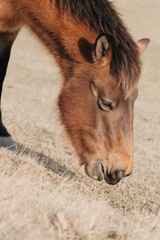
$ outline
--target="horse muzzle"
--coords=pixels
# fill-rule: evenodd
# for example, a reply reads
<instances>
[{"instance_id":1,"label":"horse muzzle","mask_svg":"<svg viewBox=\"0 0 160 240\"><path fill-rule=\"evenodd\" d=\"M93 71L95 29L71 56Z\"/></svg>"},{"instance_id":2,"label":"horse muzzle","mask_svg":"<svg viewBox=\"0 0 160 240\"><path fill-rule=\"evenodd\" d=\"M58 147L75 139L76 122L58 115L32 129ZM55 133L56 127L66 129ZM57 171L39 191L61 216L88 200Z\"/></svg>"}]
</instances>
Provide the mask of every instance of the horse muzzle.
<instances>
[{"instance_id":1,"label":"horse muzzle","mask_svg":"<svg viewBox=\"0 0 160 240\"><path fill-rule=\"evenodd\" d=\"M111 185L115 185L116 184L124 177L125 177L125 171L123 169L119 169L113 170L109 172L107 167L105 165L103 161L92 161L94 162L89 162L89 163L85 165L85 171L88 176L96 180L100 181L105 180L105 182Z\"/></svg>"}]
</instances>

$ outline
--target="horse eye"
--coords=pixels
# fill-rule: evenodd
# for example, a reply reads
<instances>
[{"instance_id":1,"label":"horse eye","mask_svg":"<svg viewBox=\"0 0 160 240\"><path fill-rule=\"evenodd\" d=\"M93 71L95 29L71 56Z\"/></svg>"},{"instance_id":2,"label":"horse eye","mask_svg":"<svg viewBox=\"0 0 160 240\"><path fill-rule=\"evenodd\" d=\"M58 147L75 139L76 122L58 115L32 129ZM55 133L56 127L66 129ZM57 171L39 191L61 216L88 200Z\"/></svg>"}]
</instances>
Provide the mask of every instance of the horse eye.
<instances>
[{"instance_id":1,"label":"horse eye","mask_svg":"<svg viewBox=\"0 0 160 240\"><path fill-rule=\"evenodd\" d=\"M101 100L100 98L99 105L102 110L113 110L113 108L112 103L106 100L102 99Z\"/></svg>"}]
</instances>

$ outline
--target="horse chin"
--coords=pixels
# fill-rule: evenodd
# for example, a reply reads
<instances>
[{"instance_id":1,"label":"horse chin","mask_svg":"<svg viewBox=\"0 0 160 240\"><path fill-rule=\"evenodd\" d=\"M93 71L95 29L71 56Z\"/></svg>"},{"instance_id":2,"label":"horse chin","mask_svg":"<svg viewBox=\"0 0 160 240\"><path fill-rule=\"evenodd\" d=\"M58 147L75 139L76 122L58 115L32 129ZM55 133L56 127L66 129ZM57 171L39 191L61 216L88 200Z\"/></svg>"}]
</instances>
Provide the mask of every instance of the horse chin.
<instances>
[{"instance_id":1,"label":"horse chin","mask_svg":"<svg viewBox=\"0 0 160 240\"><path fill-rule=\"evenodd\" d=\"M105 173L106 171L104 165L100 162L102 161L93 161L89 162L89 163L85 165L85 171L87 175L93 179L100 181L104 180L105 178Z\"/></svg>"}]
</instances>

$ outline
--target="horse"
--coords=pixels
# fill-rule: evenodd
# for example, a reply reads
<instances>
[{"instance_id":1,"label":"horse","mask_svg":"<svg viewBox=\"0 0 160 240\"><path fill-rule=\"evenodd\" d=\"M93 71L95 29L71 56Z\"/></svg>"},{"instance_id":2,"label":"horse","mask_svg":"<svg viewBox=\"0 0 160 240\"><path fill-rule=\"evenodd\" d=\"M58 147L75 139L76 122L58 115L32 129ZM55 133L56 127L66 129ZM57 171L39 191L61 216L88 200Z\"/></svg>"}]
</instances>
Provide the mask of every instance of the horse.
<instances>
[{"instance_id":1,"label":"horse","mask_svg":"<svg viewBox=\"0 0 160 240\"><path fill-rule=\"evenodd\" d=\"M85 172L90 177L99 181L104 180L109 184L117 184L122 178L131 175L133 168L134 151L133 128L133 123L134 103L138 95L138 84L140 77L142 67L141 56L150 41L147 37L135 42L133 39L115 7L110 1L106 0L15 0L0 0L0 104L3 84L5 77L10 56L12 45L22 27L27 26L42 42L56 61L61 71L63 79L63 85L58 100L58 104L60 111L61 120L80 160L80 165L84 165ZM16 147L9 132L2 121L2 112L0 107L0 146L10 148L14 151Z\"/></svg>"}]
</instances>

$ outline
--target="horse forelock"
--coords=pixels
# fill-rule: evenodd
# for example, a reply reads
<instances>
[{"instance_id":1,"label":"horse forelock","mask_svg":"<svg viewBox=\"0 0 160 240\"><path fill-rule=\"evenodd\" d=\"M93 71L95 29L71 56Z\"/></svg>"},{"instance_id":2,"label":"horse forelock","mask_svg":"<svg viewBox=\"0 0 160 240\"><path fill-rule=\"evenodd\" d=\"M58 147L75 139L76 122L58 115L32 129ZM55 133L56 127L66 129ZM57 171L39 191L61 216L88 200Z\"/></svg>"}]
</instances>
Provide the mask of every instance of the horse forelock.
<instances>
[{"instance_id":1,"label":"horse forelock","mask_svg":"<svg viewBox=\"0 0 160 240\"><path fill-rule=\"evenodd\" d=\"M139 54L137 46L131 38L132 41L124 42L121 44L112 45L112 59L110 67L110 73L116 78L119 85L121 85L125 95L128 96L133 89L137 87L138 81L140 77L142 65Z\"/></svg>"},{"instance_id":2,"label":"horse forelock","mask_svg":"<svg viewBox=\"0 0 160 240\"><path fill-rule=\"evenodd\" d=\"M70 16L74 17L78 22L82 22L88 26L92 30L96 31L98 34L105 33L110 46L112 50L112 59L110 67L110 73L117 79L117 83L122 86L125 94L126 95L136 86L141 72L141 63L137 46L127 29L112 3L105 0L55 0L55 2L57 9Z\"/></svg>"}]
</instances>

